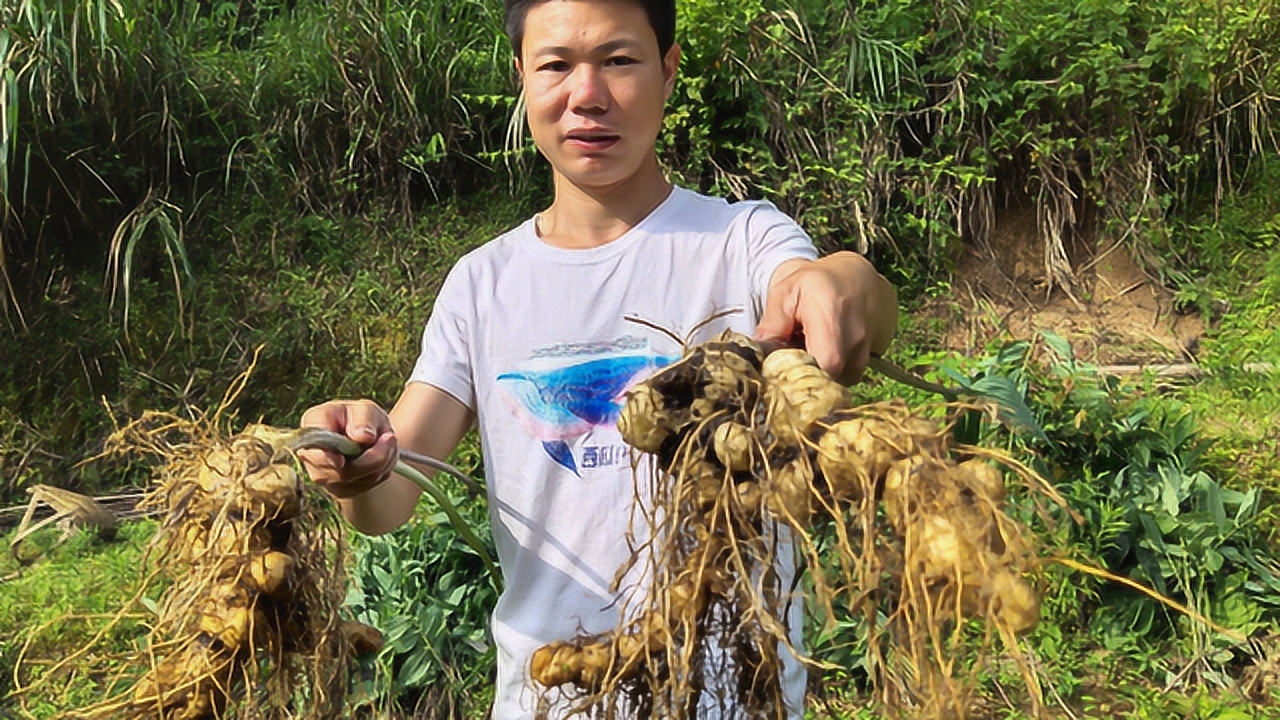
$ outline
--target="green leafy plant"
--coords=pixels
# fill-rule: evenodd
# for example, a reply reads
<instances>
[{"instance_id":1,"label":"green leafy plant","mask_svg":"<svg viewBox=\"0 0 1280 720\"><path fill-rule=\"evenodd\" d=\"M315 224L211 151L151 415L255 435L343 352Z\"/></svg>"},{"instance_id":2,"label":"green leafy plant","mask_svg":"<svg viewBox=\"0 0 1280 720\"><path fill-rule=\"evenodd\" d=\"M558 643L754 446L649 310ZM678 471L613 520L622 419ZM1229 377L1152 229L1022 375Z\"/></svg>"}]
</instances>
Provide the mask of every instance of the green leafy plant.
<instances>
[{"instance_id":1,"label":"green leafy plant","mask_svg":"<svg viewBox=\"0 0 1280 720\"><path fill-rule=\"evenodd\" d=\"M1048 441L1014 435L1010 439L1032 451L1031 463L1055 483L1084 522L1077 524L1065 518L1055 527L1042 530L1068 553L1147 586L1233 631L1231 636L1182 616L1148 596L1119 585L1097 585L1093 579L1074 589L1064 574L1052 589L1060 594L1050 602L1061 612L1070 612L1106 645L1138 637L1149 643L1163 637L1186 641L1188 657L1205 659L1193 675L1229 685L1231 664L1239 661L1242 651L1239 639L1276 626L1280 619L1280 562L1259 526L1260 494L1257 488L1240 491L1226 488L1200 464L1207 444L1198 437L1196 417L1180 402L1153 393L1140 385L1098 375L1095 367L1076 361L1067 342L1050 333L1043 333L1048 366L1030 363L1022 352L1005 357L1007 369L1027 379L1031 403Z\"/></svg>"},{"instance_id":2,"label":"green leafy plant","mask_svg":"<svg viewBox=\"0 0 1280 720\"><path fill-rule=\"evenodd\" d=\"M355 540L354 582L346 605L356 619L379 628L387 642L375 659L365 667L364 693L370 704L411 709L420 702L430 702L437 706L435 717L463 717L480 707L485 687L493 683L495 657L488 622L498 594L480 556L456 536L443 512L415 521L393 533L378 537L358 536ZM472 510L466 514L484 538L488 538L488 520L482 504L458 497L459 506Z\"/></svg>"},{"instance_id":3,"label":"green leafy plant","mask_svg":"<svg viewBox=\"0 0 1280 720\"><path fill-rule=\"evenodd\" d=\"M98 679L74 683L50 682L20 697L12 696L17 679L26 685L45 673L52 663L89 645L113 616L130 603L140 579L147 545L156 531L157 522L150 520L123 522L114 541L102 542L94 532L77 532L29 566L21 566L6 552L0 555L0 718L47 718L70 707L84 706L102 697ZM109 652L128 653L142 651L147 632L145 615L130 615L100 638ZM43 550L53 544L60 533L49 531L31 537ZM11 531L0 537L6 547L13 535ZM155 598L143 597L138 600L145 605Z\"/></svg>"}]
</instances>

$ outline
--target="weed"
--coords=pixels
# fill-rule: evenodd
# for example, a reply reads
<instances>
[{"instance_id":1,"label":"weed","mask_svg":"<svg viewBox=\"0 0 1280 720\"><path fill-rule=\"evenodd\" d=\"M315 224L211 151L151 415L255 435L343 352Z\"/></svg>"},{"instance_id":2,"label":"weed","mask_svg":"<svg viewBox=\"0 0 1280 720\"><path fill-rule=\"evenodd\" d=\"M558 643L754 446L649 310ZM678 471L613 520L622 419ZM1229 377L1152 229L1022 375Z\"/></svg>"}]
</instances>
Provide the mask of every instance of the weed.
<instances>
[{"instance_id":1,"label":"weed","mask_svg":"<svg viewBox=\"0 0 1280 720\"><path fill-rule=\"evenodd\" d=\"M434 214L402 220L390 209L361 218L332 218L315 214L277 222L268 203L253 199L225 208L225 221L200 243L188 236L192 278L185 313L200 331L183 338L174 322L180 300L165 289L164 280L135 275L130 297L135 308L127 337L119 325L104 321L108 313L97 270L63 267L52 273L50 295L28 309L29 332L3 340L6 362L0 364L0 458L0 501L20 499L20 484L61 479L56 484L85 491L140 482L144 469L131 464L76 463L95 454L111 425L111 414L124 421L152 408L189 415L218 401L208 395L246 368L256 347L263 347L258 368L234 410L245 420L264 418L277 425L287 424L309 406L340 395L366 395L389 405L396 398L418 351L430 305L446 271L461 254L512 226L527 208L501 197L480 196L439 206Z\"/></svg>"},{"instance_id":2,"label":"weed","mask_svg":"<svg viewBox=\"0 0 1280 720\"><path fill-rule=\"evenodd\" d=\"M1280 382L1280 253L1280 201L1274 189L1280 185L1280 162L1271 156L1241 179L1241 192L1226 198L1217 212L1208 207L1186 221L1176 255L1203 304L1212 305L1202 314L1210 324L1197 349L1199 362L1210 373L1203 381L1183 388L1179 393L1204 421L1206 434L1215 440L1206 452L1206 463L1220 472L1226 485L1238 489L1260 487L1272 501L1280 492ZM1280 519L1273 515L1260 518L1274 538L1280 534Z\"/></svg>"}]
</instances>

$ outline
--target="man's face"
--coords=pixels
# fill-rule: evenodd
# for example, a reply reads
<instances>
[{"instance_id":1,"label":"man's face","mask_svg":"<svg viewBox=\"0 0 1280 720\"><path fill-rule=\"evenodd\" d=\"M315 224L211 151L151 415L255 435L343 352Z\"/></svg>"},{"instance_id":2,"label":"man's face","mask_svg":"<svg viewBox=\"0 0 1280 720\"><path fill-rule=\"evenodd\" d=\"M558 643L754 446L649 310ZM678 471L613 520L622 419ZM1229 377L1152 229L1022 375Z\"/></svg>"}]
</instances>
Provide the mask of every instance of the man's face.
<instances>
[{"instance_id":1,"label":"man's face","mask_svg":"<svg viewBox=\"0 0 1280 720\"><path fill-rule=\"evenodd\" d=\"M526 95L529 126L536 144L558 173L571 182L585 188L604 189L622 184L636 176L652 158L656 137L661 127L665 101L671 91L679 56L678 46L673 46L665 58L660 56L656 36L641 5L627 0L552 0L532 6L526 14L521 56L517 60Z\"/></svg>"}]
</instances>

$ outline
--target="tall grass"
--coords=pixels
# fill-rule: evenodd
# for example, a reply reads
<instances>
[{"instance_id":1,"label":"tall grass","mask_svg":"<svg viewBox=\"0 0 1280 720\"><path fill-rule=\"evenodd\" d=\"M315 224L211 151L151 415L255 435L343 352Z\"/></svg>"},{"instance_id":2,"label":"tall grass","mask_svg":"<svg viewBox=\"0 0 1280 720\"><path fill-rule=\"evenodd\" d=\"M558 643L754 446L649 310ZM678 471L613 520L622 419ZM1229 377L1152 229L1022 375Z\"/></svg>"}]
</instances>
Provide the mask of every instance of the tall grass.
<instances>
[{"instance_id":1,"label":"tall grass","mask_svg":"<svg viewBox=\"0 0 1280 720\"><path fill-rule=\"evenodd\" d=\"M185 172L186 150L180 112L185 72L182 44L166 25L172 9L167 3L126 5L108 0L22 0L0 4L0 75L8 105L0 137L0 265L5 271L6 309L22 320L23 289L12 282L15 271L38 277L44 260L63 257L78 260L87 248L106 251L114 227L154 189L166 188Z\"/></svg>"},{"instance_id":2,"label":"tall grass","mask_svg":"<svg viewBox=\"0 0 1280 720\"><path fill-rule=\"evenodd\" d=\"M1106 241L1164 233L1164 216L1205 187L1221 199L1253 156L1275 145L1280 9L1274 0L1125 3L1027 1L840 3L811 0L686 0L680 6L685 65L661 143L666 166L686 183L732 196L767 196L794 212L825 245L894 251L906 278L938 263L959 238L988 236L997 206L1024 203L1038 214L1048 283L1074 291L1094 216L1100 217ZM9 0L0 7L0 255L6 313L15 326L36 285L10 282L46 260L75 254L101 263L116 228L150 196L162 197L184 212L191 242L199 242L205 207L251 193L309 213L362 213L375 199L392 198L406 215L446 194L488 185L505 157L504 135L517 104L498 0L271 0L211 4L185 0Z\"/></svg>"},{"instance_id":3,"label":"tall grass","mask_svg":"<svg viewBox=\"0 0 1280 720\"><path fill-rule=\"evenodd\" d=\"M501 140L512 100L512 69L501 32L501 4L494 1L294 0L218 3L178 0L4 0L0 2L0 98L4 98L0 159L0 299L6 330L0 338L0 401L39 448L0 470L0 496L20 491L19 482L52 481L85 489L121 481L128 470L76 465L100 442L111 422L104 405L124 417L155 406L184 412L243 366L259 343L268 346L243 411L278 423L292 422L299 408L337 393L385 396L399 383L439 272L473 243L469 231L501 232L490 218L447 229L457 210L420 211L421 201L449 203L488 182L490 166L501 162ZM350 308L356 288L369 307ZM499 197L495 218L510 215ZM0 416L0 438L12 423ZM397 248L377 246L389 235Z\"/></svg>"},{"instance_id":4,"label":"tall grass","mask_svg":"<svg viewBox=\"0 0 1280 720\"><path fill-rule=\"evenodd\" d=\"M358 212L373 199L393 194L407 213L414 199L475 185L500 144L509 109L512 71L501 32L501 4L479 0L415 2L360 0L205 4L184 0L19 0L0 5L0 265L4 272L7 315L22 325L21 307L39 287L15 282L14 271L32 273L45 262L108 262L111 285L127 277L126 244L112 240L132 218L144 216L152 198L165 198L174 210L184 210L198 242L204 207L252 193L308 212ZM159 246L172 255L173 241Z\"/></svg>"}]
</instances>

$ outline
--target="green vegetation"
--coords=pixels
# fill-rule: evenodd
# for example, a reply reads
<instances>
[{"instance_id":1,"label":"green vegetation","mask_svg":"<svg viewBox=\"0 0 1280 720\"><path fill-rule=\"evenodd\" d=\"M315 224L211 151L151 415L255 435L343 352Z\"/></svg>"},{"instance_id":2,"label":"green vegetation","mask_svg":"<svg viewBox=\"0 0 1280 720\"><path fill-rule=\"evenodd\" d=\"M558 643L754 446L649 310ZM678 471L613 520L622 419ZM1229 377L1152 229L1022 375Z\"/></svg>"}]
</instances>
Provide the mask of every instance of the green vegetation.
<instances>
[{"instance_id":1,"label":"green vegetation","mask_svg":"<svg viewBox=\"0 0 1280 720\"><path fill-rule=\"evenodd\" d=\"M351 387L384 398L404 361L439 274L460 252L523 216L546 196L546 172L510 122L516 87L496 0L200 3L8 0L0 15L0 304L15 342L0 373L0 406L11 412L0 434L57 456L27 456L2 478L0 496L16 487L15 475L39 467L91 486L102 469L73 470L108 426L101 400L137 408L198 406L202 388L222 387L263 343L261 382L247 416L291 417L299 407ZM981 241L1005 208L1035 208L1049 285L1073 289L1095 227L1101 242L1121 241L1168 283L1186 277L1177 213L1209 199L1213 214L1270 141L1280 14L1272 1L1189 4L1173 0L1151 3L829 3L822 0L690 0L681 4L684 66L660 142L665 164L688 185L728 195L767 197L798 217L826 248L848 245L883 258L883 268L913 295L943 276L962 236ZM497 208L480 222L468 208Z\"/></svg>"},{"instance_id":2,"label":"green vegetation","mask_svg":"<svg viewBox=\"0 0 1280 720\"><path fill-rule=\"evenodd\" d=\"M1215 441L1206 452L1210 461L1219 466L1230 485L1241 489L1251 486L1264 488L1269 506L1280 493L1280 399L1280 210L1280 166L1273 159L1244 177L1243 191L1225 199L1218 213L1206 210L1186 222L1185 243L1180 249L1189 271L1182 284L1183 295L1212 321L1199 356L1200 363L1213 372L1204 381L1187 389L1186 399ZM1280 539L1280 518L1271 518L1269 525L1274 539ZM1272 372L1249 370L1250 364L1272 364Z\"/></svg>"},{"instance_id":3,"label":"green vegetation","mask_svg":"<svg viewBox=\"0 0 1280 720\"><path fill-rule=\"evenodd\" d=\"M152 520L125 523L115 541L103 544L91 533L78 533L33 566L21 571L7 552L0 561L0 651L0 692L7 698L0 706L0 717L9 717L21 707L35 717L45 717L64 707L87 704L95 700L96 685L71 668L40 692L15 698L9 697L15 689L15 667L21 654L39 663L24 665L21 675L24 686L42 677L51 664L84 647L108 620L126 607L140 580L140 559L157 525ZM126 652L138 649L146 634L139 608L132 608L132 613L113 628L102 647L101 652ZM60 532L49 528L31 539L47 547ZM7 533L4 538L6 547L12 533Z\"/></svg>"},{"instance_id":4,"label":"green vegetation","mask_svg":"<svg viewBox=\"0 0 1280 720\"><path fill-rule=\"evenodd\" d=\"M1052 713L1065 717L1274 717L1280 587L1275 580L1280 480L1280 152L1275 112L1280 78L1280 7L1272 0L1114 2L681 0L683 68L660 143L664 163L686 186L737 197L766 197L797 216L823 246L866 250L910 297L946 297L948 270L962 243L983 242L1000 213L1034 211L1041 234L1027 250L1045 261L1047 284L1080 295L1088 259L1117 243L1209 325L1195 352L1206 377L1194 382L1099 379L1052 336L996 338L983 357L963 358L942 349L935 327L908 318L893 355L942 383L1002 376L1021 389L1049 441L988 424L966 429L1037 464L1084 519L1036 526L1079 559L1153 587L1256 642L1244 645L1132 590L1050 563L1044 623L1029 637ZM152 408L190 415L216 406L230 380L255 361L256 369L232 411L240 420L292 424L305 406L339 395L393 400L413 360L435 290L457 257L525 217L547 200L547 173L510 121L516 88L497 0L246 0L242 2L0 0L0 505L17 505L34 482L92 491L146 483L147 465L92 460L113 423ZM423 505L421 522L385 538L358 540L351 609L393 637L355 680L368 716L430 708L440 717L481 715L494 656L485 633L493 592L481 564ZM151 523L128 523L114 544L79 537L22 572L0 557L0 696L11 691L17 655L65 656L88 640L95 622L130 596ZM822 677L819 716L866 716L855 623L839 621L809 632L818 655L845 668ZM0 715L45 716L94 692L91 680L73 675L32 697L0 699ZM1027 708L1011 667L981 668L984 712L1014 717ZM873 377L859 392L924 405L934 398ZM114 631L107 648L129 651L143 634L133 620ZM483 505L454 492L479 529L487 525ZM462 467L476 468L474 442L460 451ZM93 617L45 627L66 612Z\"/></svg>"},{"instance_id":5,"label":"green vegetation","mask_svg":"<svg viewBox=\"0 0 1280 720\"><path fill-rule=\"evenodd\" d=\"M353 538L356 555L355 582L347 601L355 619L383 630L387 644L376 658L366 664L363 689L372 706L388 706L393 697L401 707L410 708L430 704L457 708L457 713L470 717L484 714L491 696L490 684L496 652L489 634L489 618L498 597L479 557L457 538L442 513L435 513L386 536ZM489 527L484 504L459 497L459 502L470 505L472 527Z\"/></svg>"}]
</instances>

